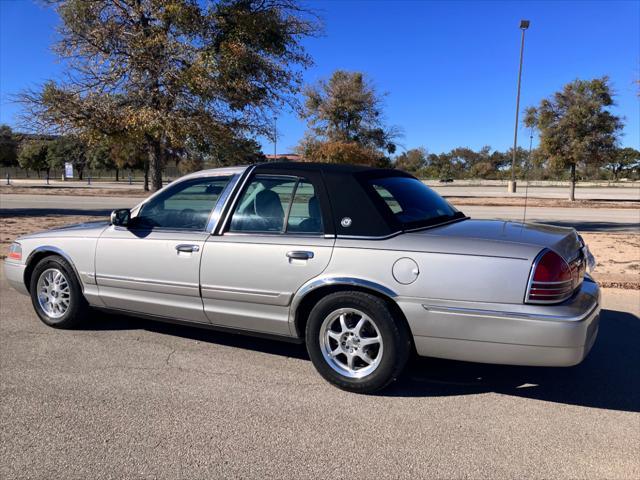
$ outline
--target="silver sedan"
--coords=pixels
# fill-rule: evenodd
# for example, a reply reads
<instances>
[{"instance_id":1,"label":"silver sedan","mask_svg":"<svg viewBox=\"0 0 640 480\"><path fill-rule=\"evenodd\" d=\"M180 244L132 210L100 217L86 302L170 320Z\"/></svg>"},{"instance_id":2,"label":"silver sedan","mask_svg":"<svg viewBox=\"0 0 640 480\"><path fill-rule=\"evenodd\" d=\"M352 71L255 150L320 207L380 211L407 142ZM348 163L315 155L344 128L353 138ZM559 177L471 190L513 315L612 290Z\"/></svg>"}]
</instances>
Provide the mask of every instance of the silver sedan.
<instances>
[{"instance_id":1,"label":"silver sedan","mask_svg":"<svg viewBox=\"0 0 640 480\"><path fill-rule=\"evenodd\" d=\"M469 219L417 179L398 170L306 163L272 163L254 166L200 171L175 181L134 208L113 211L110 222L79 224L24 236L11 245L5 264L6 277L18 291L30 295L38 317L53 328L72 328L87 320L90 309L99 309L304 343L319 374L340 388L356 392L372 392L385 387L401 373L411 353L458 360L518 365L569 366L582 362L596 339L600 306L599 288L585 271L592 258L579 235L572 229L540 225Z\"/></svg>"}]
</instances>

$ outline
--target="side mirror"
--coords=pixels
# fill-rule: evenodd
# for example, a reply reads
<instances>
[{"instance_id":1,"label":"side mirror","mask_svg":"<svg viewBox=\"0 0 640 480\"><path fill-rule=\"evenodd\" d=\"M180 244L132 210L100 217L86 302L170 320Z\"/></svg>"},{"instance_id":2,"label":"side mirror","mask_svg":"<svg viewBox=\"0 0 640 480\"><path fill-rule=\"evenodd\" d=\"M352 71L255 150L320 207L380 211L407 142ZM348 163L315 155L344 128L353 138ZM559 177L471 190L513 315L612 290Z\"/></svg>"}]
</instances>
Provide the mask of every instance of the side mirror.
<instances>
[{"instance_id":1,"label":"side mirror","mask_svg":"<svg viewBox=\"0 0 640 480\"><path fill-rule=\"evenodd\" d=\"M130 209L117 209L111 212L110 218L111 224L115 226L121 226L125 227L129 225L131 212Z\"/></svg>"}]
</instances>

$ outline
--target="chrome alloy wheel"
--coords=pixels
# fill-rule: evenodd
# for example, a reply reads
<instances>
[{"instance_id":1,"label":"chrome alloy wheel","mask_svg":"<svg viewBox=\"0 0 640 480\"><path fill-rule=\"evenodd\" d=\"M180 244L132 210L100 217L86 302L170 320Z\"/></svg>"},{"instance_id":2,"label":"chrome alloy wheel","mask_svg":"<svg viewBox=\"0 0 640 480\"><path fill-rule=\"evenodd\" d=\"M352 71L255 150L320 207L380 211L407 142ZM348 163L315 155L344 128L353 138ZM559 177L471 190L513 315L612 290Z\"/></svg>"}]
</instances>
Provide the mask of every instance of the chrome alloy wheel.
<instances>
[{"instance_id":1,"label":"chrome alloy wheel","mask_svg":"<svg viewBox=\"0 0 640 480\"><path fill-rule=\"evenodd\" d=\"M51 318L60 318L66 313L69 307L71 298L69 282L62 271L56 268L50 268L42 272L37 283L37 292L39 305L45 314Z\"/></svg>"},{"instance_id":2,"label":"chrome alloy wheel","mask_svg":"<svg viewBox=\"0 0 640 480\"><path fill-rule=\"evenodd\" d=\"M320 329L320 347L325 360L337 373L350 378L363 378L373 373L380 363L383 355L383 344L382 337L378 328L373 320L363 312L352 308L343 308L330 313L324 320Z\"/></svg>"}]
</instances>

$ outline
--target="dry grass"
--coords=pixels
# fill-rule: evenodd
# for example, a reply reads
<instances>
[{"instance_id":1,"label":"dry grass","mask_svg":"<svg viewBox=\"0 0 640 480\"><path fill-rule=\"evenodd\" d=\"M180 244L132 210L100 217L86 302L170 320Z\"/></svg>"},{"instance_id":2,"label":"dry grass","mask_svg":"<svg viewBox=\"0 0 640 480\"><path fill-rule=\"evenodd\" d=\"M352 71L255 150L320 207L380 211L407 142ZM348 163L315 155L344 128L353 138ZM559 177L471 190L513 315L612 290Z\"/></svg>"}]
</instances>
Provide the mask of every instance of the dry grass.
<instances>
[{"instance_id":1,"label":"dry grass","mask_svg":"<svg viewBox=\"0 0 640 480\"><path fill-rule=\"evenodd\" d=\"M640 235L633 233L583 233L582 235L596 259L597 267L593 275L605 287L633 289L640 289ZM68 224L96 220L105 220L105 217L47 215L43 216L6 216L0 217L0 258L5 258L7 251L8 245L18 236L33 232L61 226Z\"/></svg>"},{"instance_id":2,"label":"dry grass","mask_svg":"<svg viewBox=\"0 0 640 480\"><path fill-rule=\"evenodd\" d=\"M108 217L82 216L56 215L43 215L41 216L0 216L0 258L5 258L7 253L8 247L16 237L30 233L58 227L71 224L97 220L106 220Z\"/></svg>"},{"instance_id":3,"label":"dry grass","mask_svg":"<svg viewBox=\"0 0 640 480\"><path fill-rule=\"evenodd\" d=\"M82 196L102 196L125 197L148 197L152 192L145 192L141 187L135 188L104 188L99 186L75 187L45 186L12 186L0 185L0 194L40 195L59 195Z\"/></svg>"},{"instance_id":4,"label":"dry grass","mask_svg":"<svg viewBox=\"0 0 640 480\"><path fill-rule=\"evenodd\" d=\"M582 208L606 208L629 209L640 209L640 202L636 201L608 201L586 200L578 200L571 202L567 200L547 198L529 198L527 201L527 207ZM473 197L451 196L444 196L448 201L455 206L463 206L467 205L474 206L518 206L523 207L525 203L525 198L493 197Z\"/></svg>"},{"instance_id":5,"label":"dry grass","mask_svg":"<svg viewBox=\"0 0 640 480\"><path fill-rule=\"evenodd\" d=\"M593 275L603 286L617 288L640 289L640 235L636 233L581 233L582 236L596 259L596 269Z\"/></svg>"}]
</instances>

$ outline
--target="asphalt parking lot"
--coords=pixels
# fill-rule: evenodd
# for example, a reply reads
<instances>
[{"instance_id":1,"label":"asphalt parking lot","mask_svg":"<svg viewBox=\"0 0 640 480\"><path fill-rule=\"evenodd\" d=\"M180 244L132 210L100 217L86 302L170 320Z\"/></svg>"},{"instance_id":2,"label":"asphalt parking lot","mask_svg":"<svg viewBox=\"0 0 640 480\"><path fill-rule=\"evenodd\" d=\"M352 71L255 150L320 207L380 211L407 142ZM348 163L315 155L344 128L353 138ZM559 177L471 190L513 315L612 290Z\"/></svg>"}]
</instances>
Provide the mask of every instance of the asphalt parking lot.
<instances>
[{"instance_id":1,"label":"asphalt parking lot","mask_svg":"<svg viewBox=\"0 0 640 480\"><path fill-rule=\"evenodd\" d=\"M84 330L60 331L43 326L33 312L28 298L11 291L3 277L0 281L0 478L423 478L640 478L640 291L607 290L599 338L589 357L581 366L565 369L525 368L471 364L430 359L413 360L405 376L381 396L360 396L343 392L325 383L315 372L302 346L99 314Z\"/></svg>"}]
</instances>

